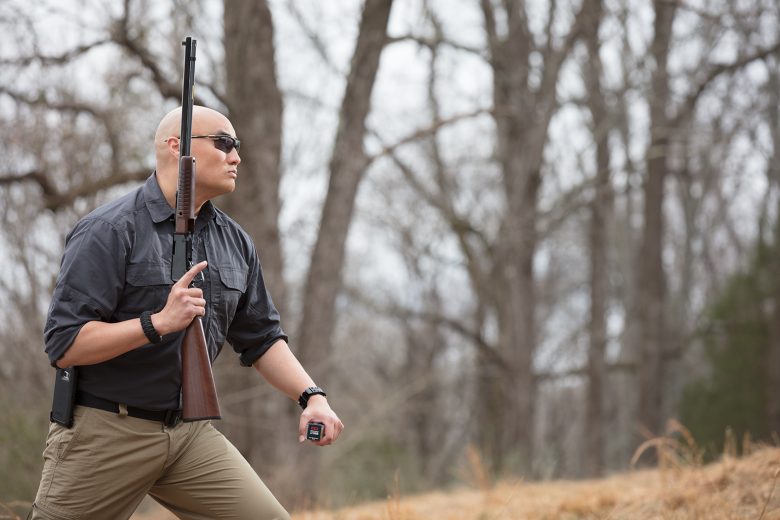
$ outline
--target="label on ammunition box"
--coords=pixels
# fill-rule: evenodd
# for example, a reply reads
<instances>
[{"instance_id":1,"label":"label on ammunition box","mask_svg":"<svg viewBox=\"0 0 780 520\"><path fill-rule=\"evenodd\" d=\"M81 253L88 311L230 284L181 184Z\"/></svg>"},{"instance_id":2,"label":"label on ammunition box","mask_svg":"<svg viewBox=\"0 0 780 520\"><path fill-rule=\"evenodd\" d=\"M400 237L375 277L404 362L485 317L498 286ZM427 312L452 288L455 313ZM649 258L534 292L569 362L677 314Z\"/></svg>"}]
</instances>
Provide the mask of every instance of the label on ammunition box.
<instances>
[{"instance_id":1,"label":"label on ammunition box","mask_svg":"<svg viewBox=\"0 0 780 520\"><path fill-rule=\"evenodd\" d=\"M321 440L324 435L324 424L317 422L310 422L307 426L307 432L306 437L308 440L317 441Z\"/></svg>"}]
</instances>

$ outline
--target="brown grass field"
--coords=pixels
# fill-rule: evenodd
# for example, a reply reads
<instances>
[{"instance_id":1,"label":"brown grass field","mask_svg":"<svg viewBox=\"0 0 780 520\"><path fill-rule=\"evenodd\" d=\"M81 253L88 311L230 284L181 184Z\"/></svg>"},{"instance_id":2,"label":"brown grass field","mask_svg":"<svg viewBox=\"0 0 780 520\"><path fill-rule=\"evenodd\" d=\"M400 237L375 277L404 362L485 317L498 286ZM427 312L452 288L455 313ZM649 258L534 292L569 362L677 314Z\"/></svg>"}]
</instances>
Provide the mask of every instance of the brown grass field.
<instances>
[{"instance_id":1,"label":"brown grass field","mask_svg":"<svg viewBox=\"0 0 780 520\"><path fill-rule=\"evenodd\" d=\"M701 467L695 467L665 464L661 469L636 471L597 480L573 481L554 481L543 483L503 482L481 489L475 488L410 497L391 496L388 500L334 511L305 512L293 516L297 520L500 520L536 519L541 520L639 520L662 519L740 520L744 519L761 520L780 519L780 489L776 489L780 465L780 448L764 448L742 459L725 456L721 462Z\"/></svg>"},{"instance_id":2,"label":"brown grass field","mask_svg":"<svg viewBox=\"0 0 780 520\"><path fill-rule=\"evenodd\" d=\"M724 455L720 462L702 466L687 458L668 452L661 457L659 469L634 471L596 480L568 481L553 481L540 483L508 482L490 483L484 478L476 478L473 486L454 490L407 497L394 493L386 500L335 510L320 510L301 512L293 515L294 520L592 520L780 520L780 490L777 481L780 474L780 448L761 448L742 458ZM167 520L175 517L161 511L134 515L133 520Z\"/></svg>"},{"instance_id":3,"label":"brown grass field","mask_svg":"<svg viewBox=\"0 0 780 520\"><path fill-rule=\"evenodd\" d=\"M300 512L293 515L294 520L594 520L743 520L780 520L780 487L777 482L780 471L780 448L765 447L739 459L725 454L719 462L703 466L691 459L669 451L661 453L659 468L633 471L601 479L531 483L503 481L493 484L476 470L473 485L445 492L436 492L415 496L401 496L393 492L386 500L333 510L319 510ZM133 514L132 520L167 520L176 518L157 506L142 513ZM6 514L0 506L0 518L19 518Z\"/></svg>"}]
</instances>

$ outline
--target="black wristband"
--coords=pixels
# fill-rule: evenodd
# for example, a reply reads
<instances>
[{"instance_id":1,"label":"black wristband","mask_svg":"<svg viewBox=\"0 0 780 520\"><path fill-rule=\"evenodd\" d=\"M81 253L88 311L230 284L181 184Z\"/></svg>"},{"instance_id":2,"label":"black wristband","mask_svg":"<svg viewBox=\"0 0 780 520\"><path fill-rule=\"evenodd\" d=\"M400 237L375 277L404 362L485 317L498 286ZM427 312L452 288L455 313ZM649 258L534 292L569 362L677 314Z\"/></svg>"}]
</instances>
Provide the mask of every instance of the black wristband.
<instances>
[{"instance_id":1,"label":"black wristband","mask_svg":"<svg viewBox=\"0 0 780 520\"><path fill-rule=\"evenodd\" d=\"M298 402L302 409L306 409L308 402L309 398L313 395L319 395L326 396L327 394L321 388L314 386L306 389L298 398Z\"/></svg>"},{"instance_id":2,"label":"black wristband","mask_svg":"<svg viewBox=\"0 0 780 520\"><path fill-rule=\"evenodd\" d=\"M152 311L145 311L140 315L140 320L143 331L150 343L155 344L162 342L162 338L155 328L152 322L151 317Z\"/></svg>"}]
</instances>

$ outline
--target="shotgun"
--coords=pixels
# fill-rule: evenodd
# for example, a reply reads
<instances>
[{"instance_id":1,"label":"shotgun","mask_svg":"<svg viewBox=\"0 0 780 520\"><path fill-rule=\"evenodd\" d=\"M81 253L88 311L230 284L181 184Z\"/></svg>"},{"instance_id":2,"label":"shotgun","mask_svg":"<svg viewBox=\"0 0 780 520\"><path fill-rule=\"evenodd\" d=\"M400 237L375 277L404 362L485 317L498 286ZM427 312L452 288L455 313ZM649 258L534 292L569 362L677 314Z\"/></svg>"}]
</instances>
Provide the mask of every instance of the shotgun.
<instances>
[{"instance_id":1,"label":"shotgun","mask_svg":"<svg viewBox=\"0 0 780 520\"><path fill-rule=\"evenodd\" d=\"M172 280L177 281L192 267L192 239L195 223L195 159L190 155L192 128L194 70L196 43L190 36L182 43L185 47L185 56L180 139L180 153L178 187L176 197L175 228L171 269ZM201 318L197 315L186 329L182 345L182 420L193 421L221 418L214 380Z\"/></svg>"}]
</instances>

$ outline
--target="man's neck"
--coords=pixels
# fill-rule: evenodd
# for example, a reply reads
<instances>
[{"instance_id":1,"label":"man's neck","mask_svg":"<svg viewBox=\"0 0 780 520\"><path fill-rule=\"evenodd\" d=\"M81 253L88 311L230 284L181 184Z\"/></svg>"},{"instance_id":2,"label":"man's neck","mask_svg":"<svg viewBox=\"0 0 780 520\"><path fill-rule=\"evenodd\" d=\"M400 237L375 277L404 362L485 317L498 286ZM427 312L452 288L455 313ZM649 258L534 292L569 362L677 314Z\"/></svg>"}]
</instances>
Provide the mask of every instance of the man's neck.
<instances>
[{"instance_id":1,"label":"man's neck","mask_svg":"<svg viewBox=\"0 0 780 520\"><path fill-rule=\"evenodd\" d=\"M164 197L170 206L175 209L176 205L177 175L167 171L162 170L158 168L156 171L156 179L159 187Z\"/></svg>"},{"instance_id":2,"label":"man's neck","mask_svg":"<svg viewBox=\"0 0 780 520\"><path fill-rule=\"evenodd\" d=\"M173 210L176 208L176 194L178 187L178 172L161 171L157 169L156 176L158 184L164 197ZM198 214L202 206L207 200L198 200L197 195L196 194L195 205L195 213Z\"/></svg>"}]
</instances>

